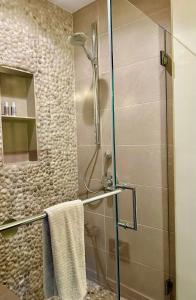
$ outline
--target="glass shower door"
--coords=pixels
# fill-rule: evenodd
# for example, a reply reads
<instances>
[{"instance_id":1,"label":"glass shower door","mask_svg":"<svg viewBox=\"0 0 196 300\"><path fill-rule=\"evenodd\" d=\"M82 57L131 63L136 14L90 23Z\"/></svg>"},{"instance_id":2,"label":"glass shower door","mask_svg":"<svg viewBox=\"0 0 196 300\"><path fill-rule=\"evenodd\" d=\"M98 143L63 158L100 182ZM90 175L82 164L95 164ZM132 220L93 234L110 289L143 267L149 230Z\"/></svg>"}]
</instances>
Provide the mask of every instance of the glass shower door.
<instances>
[{"instance_id":1,"label":"glass shower door","mask_svg":"<svg viewBox=\"0 0 196 300\"><path fill-rule=\"evenodd\" d=\"M112 8L112 28L108 38L114 42L111 46L111 78L113 109L113 126L112 137L105 135L104 139L109 141L113 138L113 178L115 187L128 185L131 190L127 189L118 197L118 215L120 224L127 224L134 227L134 201L137 201L137 230L127 229L120 226L118 230L119 238L119 255L120 295L128 299L154 299L158 300L171 299L170 291L171 287L169 229L168 165L167 128L167 86L169 79L165 66L160 64L160 52L166 49L166 34L164 29L153 21L127 0L114 1L108 1L108 9ZM111 202L108 200L106 210L106 240L109 254L107 272L108 280L115 281L114 258L110 250L112 242L115 238L115 220L111 218ZM107 114L103 119L103 124L107 122ZM169 14L164 22L169 21Z\"/></svg>"}]
</instances>

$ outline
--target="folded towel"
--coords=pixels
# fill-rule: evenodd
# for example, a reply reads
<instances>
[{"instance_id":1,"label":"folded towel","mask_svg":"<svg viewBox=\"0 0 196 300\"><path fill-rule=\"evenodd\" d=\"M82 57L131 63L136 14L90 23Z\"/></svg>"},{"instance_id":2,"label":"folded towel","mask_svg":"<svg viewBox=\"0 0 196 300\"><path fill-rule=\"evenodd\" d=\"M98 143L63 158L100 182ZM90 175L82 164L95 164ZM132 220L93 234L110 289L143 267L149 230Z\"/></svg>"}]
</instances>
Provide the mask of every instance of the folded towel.
<instances>
[{"instance_id":1,"label":"folded towel","mask_svg":"<svg viewBox=\"0 0 196 300\"><path fill-rule=\"evenodd\" d=\"M78 200L75 200L56 205L45 210L47 214L48 218L43 221L43 249L44 271L44 292L46 299L55 296L59 296L61 300L81 300L85 297L87 290L86 276L85 257L84 234L84 213L82 201Z\"/></svg>"}]
</instances>

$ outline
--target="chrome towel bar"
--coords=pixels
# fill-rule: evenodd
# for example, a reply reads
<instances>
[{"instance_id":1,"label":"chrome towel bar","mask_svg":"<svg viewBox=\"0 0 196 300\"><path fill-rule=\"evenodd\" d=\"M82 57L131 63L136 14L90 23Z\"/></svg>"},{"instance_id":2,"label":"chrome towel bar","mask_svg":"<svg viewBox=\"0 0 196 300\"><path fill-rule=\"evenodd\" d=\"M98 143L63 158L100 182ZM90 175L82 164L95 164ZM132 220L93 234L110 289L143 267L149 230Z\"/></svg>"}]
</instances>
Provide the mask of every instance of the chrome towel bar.
<instances>
[{"instance_id":1,"label":"chrome towel bar","mask_svg":"<svg viewBox=\"0 0 196 300\"><path fill-rule=\"evenodd\" d=\"M29 217L16 221L11 222L6 224L0 225L0 232L2 232L9 229L16 228L17 228L24 225L30 224L43 219L47 217L46 213L42 213L33 217ZM116 190L106 193L99 195L83 201L83 204L89 204L108 197L120 194L122 191L122 189L116 189Z\"/></svg>"}]
</instances>

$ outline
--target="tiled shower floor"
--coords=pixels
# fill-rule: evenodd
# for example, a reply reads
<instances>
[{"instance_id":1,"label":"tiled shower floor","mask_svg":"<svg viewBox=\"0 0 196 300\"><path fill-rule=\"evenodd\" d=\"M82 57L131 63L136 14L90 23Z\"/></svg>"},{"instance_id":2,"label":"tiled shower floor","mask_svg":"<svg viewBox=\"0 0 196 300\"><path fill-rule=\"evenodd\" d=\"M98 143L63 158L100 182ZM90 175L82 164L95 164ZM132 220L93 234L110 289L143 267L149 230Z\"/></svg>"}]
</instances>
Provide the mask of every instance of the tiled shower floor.
<instances>
[{"instance_id":1,"label":"tiled shower floor","mask_svg":"<svg viewBox=\"0 0 196 300\"><path fill-rule=\"evenodd\" d=\"M86 300L96 300L100 299L105 300L115 300L116 298L114 293L108 290L92 281L89 281L88 279L88 293L86 297ZM121 297L121 300L126 300L126 299Z\"/></svg>"}]
</instances>

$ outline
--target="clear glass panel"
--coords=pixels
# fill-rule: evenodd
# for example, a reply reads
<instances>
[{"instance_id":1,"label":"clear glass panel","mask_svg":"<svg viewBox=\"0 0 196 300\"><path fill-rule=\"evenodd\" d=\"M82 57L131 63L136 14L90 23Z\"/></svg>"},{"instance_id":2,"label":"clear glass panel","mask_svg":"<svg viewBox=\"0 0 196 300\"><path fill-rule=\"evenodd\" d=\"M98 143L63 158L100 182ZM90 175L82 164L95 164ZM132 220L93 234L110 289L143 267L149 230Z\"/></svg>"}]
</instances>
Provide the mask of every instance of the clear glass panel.
<instances>
[{"instance_id":1,"label":"clear glass panel","mask_svg":"<svg viewBox=\"0 0 196 300\"><path fill-rule=\"evenodd\" d=\"M108 29L107 24L107 1L96 1L74 14L74 32L83 32L88 35L89 39L87 43L88 49L91 49L91 38L92 34L91 27L92 23L96 22L98 31L98 42L99 54L98 58L99 74L99 98L101 122L101 144L98 148L95 144L94 107L94 92L93 75L91 63L87 59L83 49L75 48L76 103L77 119L78 147L78 166L79 188L79 196L85 199L96 195L100 193L104 193L107 182L110 178L112 170L112 160L111 158L112 144L111 138L105 142L105 136L111 132L111 103L109 77ZM116 283L107 279L109 268L115 274L115 243L114 239L111 240L110 245L106 244L107 237L106 234L106 228L109 224L106 224L106 199L93 204L85 206L85 233L86 255L87 276L91 283L97 283L99 287L95 295L91 294L90 298L95 299L115 299ZM107 212L113 218L113 213L111 205L107 207ZM108 266L109 250L109 246L112 253L112 259ZM111 202L112 198L107 201ZM104 64L107 65L106 69Z\"/></svg>"},{"instance_id":2,"label":"clear glass panel","mask_svg":"<svg viewBox=\"0 0 196 300\"><path fill-rule=\"evenodd\" d=\"M169 39L163 26L168 29L170 25L170 7L165 11L164 22L162 14L151 10L150 2L145 2L145 12L148 11L149 16L153 15L153 20L147 16L139 9L127 0L116 1L112 0L113 29L114 87L114 96L116 152L116 172L117 180L120 184L124 183L136 188L138 225L137 231L119 228L121 296L130 299L170 299L170 295L165 295L165 282L171 276L170 263L170 237L169 233L171 229L169 219L169 197L168 188L169 184L168 175L168 163L171 159L168 155L167 111L171 101L167 101L171 88L172 83L168 64L167 69L160 64L160 51L167 50ZM119 198L119 218L122 223L133 223L132 196L131 191L124 191ZM106 228L107 244L114 235L111 218L106 218ZM109 279L114 280L114 272L109 270L108 275ZM109 140L109 136L105 136L105 140Z\"/></svg>"}]
</instances>

